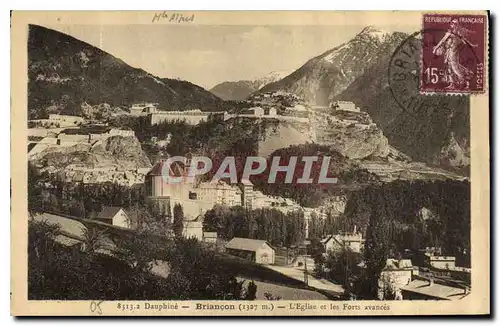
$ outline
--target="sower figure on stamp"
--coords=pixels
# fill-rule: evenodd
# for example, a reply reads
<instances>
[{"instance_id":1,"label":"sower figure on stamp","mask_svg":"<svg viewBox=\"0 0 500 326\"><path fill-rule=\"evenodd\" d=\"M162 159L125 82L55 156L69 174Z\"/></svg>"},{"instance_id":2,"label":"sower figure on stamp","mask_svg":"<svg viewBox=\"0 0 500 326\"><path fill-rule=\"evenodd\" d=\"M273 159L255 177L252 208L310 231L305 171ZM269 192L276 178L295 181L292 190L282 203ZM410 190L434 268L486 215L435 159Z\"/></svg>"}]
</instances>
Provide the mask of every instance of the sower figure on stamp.
<instances>
[{"instance_id":1,"label":"sower figure on stamp","mask_svg":"<svg viewBox=\"0 0 500 326\"><path fill-rule=\"evenodd\" d=\"M471 77L472 79L473 72L465 66L461 64L459 60L460 54L460 47L462 44L466 44L472 47L477 47L477 44L472 44L468 39L469 34L473 33L474 31L469 30L465 27L459 26L457 19L453 19L450 24L450 27L443 37L433 49L433 54L440 56L444 54L444 75L449 84L445 89L456 89L462 87L468 90Z\"/></svg>"}]
</instances>

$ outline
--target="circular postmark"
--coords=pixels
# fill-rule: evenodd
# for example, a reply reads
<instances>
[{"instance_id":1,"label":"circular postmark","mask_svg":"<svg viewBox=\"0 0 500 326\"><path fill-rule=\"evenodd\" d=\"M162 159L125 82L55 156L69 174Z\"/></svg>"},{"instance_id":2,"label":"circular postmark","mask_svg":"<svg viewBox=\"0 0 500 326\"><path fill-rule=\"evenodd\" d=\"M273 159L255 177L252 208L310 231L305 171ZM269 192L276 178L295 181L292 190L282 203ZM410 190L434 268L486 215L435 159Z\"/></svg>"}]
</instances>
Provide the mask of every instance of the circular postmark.
<instances>
[{"instance_id":1,"label":"circular postmark","mask_svg":"<svg viewBox=\"0 0 500 326\"><path fill-rule=\"evenodd\" d=\"M472 47L468 44L460 46L459 66L453 66L456 62L451 62L450 52L436 51L436 49L442 50L442 46L437 47L444 35L450 31L439 29L425 29L412 34L403 41L392 54L388 68L388 81L390 90L395 101L402 110L415 118L427 111L444 108L448 101L442 99L449 94L457 94L468 95L466 85L460 85L466 89L449 89L451 83L446 80L450 69L457 69L463 67L471 67L479 61ZM424 95L422 89L424 84L438 85L434 88L428 89Z\"/></svg>"}]
</instances>

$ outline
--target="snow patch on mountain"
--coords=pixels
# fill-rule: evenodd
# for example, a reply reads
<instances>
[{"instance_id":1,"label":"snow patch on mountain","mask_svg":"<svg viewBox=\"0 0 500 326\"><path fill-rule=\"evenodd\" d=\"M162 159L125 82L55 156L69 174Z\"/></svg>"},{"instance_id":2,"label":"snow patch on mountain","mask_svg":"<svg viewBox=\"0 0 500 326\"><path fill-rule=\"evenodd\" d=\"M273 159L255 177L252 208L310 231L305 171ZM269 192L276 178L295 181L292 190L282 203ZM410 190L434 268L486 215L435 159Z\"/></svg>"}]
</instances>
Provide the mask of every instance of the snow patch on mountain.
<instances>
[{"instance_id":1,"label":"snow patch on mountain","mask_svg":"<svg viewBox=\"0 0 500 326\"><path fill-rule=\"evenodd\" d=\"M378 39L380 42L384 42L390 33L374 27L375 26L367 26L357 35L360 36L366 36Z\"/></svg>"},{"instance_id":2,"label":"snow patch on mountain","mask_svg":"<svg viewBox=\"0 0 500 326\"><path fill-rule=\"evenodd\" d=\"M258 77L253 79L249 81L255 83L259 86L257 86L257 90L260 89L266 85L273 82L280 80L284 78L293 72L294 71L286 70L280 70L278 71L273 71L262 77Z\"/></svg>"},{"instance_id":3,"label":"snow patch on mountain","mask_svg":"<svg viewBox=\"0 0 500 326\"><path fill-rule=\"evenodd\" d=\"M213 87L210 91L214 94L225 100L242 100L246 99L249 95L261 89L267 85L282 79L289 75L293 71L285 70L276 70L278 71L273 71L264 76L258 77L248 80L230 81L221 83Z\"/></svg>"},{"instance_id":4,"label":"snow patch on mountain","mask_svg":"<svg viewBox=\"0 0 500 326\"><path fill-rule=\"evenodd\" d=\"M364 74L365 71L382 60L388 61L389 57L406 36L401 33L388 33L372 26L366 26L354 38L327 51L311 59L286 78L270 83L258 91L263 93L280 90L293 93L303 98L310 104L326 106L334 97L344 91L355 79Z\"/></svg>"}]
</instances>

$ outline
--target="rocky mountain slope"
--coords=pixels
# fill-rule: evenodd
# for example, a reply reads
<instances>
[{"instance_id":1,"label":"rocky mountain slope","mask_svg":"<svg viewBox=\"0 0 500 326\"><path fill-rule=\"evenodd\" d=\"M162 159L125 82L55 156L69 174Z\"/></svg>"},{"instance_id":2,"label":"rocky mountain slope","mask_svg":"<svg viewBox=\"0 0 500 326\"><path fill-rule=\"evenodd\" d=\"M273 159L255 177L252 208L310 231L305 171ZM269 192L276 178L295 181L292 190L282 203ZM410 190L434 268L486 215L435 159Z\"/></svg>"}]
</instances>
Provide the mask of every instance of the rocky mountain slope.
<instances>
[{"instance_id":1,"label":"rocky mountain slope","mask_svg":"<svg viewBox=\"0 0 500 326\"><path fill-rule=\"evenodd\" d=\"M330 146L338 152L351 159L363 159L369 157L386 157L389 153L389 142L383 133L365 112L354 113L354 112L339 111L332 114L315 114L314 119L316 134L316 140L318 143Z\"/></svg>"},{"instance_id":2,"label":"rocky mountain slope","mask_svg":"<svg viewBox=\"0 0 500 326\"><path fill-rule=\"evenodd\" d=\"M388 56L377 64L368 69L341 93L334 97L334 100L341 100L352 101L365 110L380 127L392 145L415 160L450 168L457 168L466 174L470 161L470 155L469 148L470 144L469 101L468 97L459 96L427 95L414 94L416 99L429 101L430 105L427 109L416 112L404 109L395 100L390 88L388 78L388 68L391 58Z\"/></svg>"},{"instance_id":3,"label":"rocky mountain slope","mask_svg":"<svg viewBox=\"0 0 500 326\"><path fill-rule=\"evenodd\" d=\"M280 115L276 118L278 123L267 129L265 134L258 141L258 154L262 156L268 156L274 151L289 147L313 143L325 147L334 152L338 153L360 168L377 175L381 181L388 182L398 179L412 180L421 179L450 179L463 180L464 176L433 166L428 166L417 157L413 159L406 155L395 147L378 124L376 124L368 113L363 111L357 112L342 110L335 110L331 108L321 110L310 106L296 95L280 91L275 92L253 94L250 98L253 104L265 108L270 106L278 109ZM449 152L457 151L459 146L456 142L451 142L447 148ZM457 163L460 158L456 156Z\"/></svg>"},{"instance_id":4,"label":"rocky mountain slope","mask_svg":"<svg viewBox=\"0 0 500 326\"><path fill-rule=\"evenodd\" d=\"M384 57L393 52L396 47L404 40L405 35L401 33L386 33L370 26L365 28L351 40L332 49L308 61L300 68L283 79L265 86L259 92L265 92L281 90L297 94L312 104L323 105L328 105L329 101L345 89L358 77L362 75L364 71Z\"/></svg>"},{"instance_id":5,"label":"rocky mountain slope","mask_svg":"<svg viewBox=\"0 0 500 326\"><path fill-rule=\"evenodd\" d=\"M287 76L291 72L287 71L274 71L263 77L252 80L228 81L218 84L209 91L221 98L225 100L234 100L238 101L247 99L249 95L257 91L263 87L268 84L279 80Z\"/></svg>"},{"instance_id":6,"label":"rocky mountain slope","mask_svg":"<svg viewBox=\"0 0 500 326\"><path fill-rule=\"evenodd\" d=\"M128 106L134 103L145 101L159 103L160 109L176 110L189 109L216 110L224 105L224 101L202 88L189 82L165 78L159 78L141 69L133 68L121 60L93 46L65 34L43 27L35 25L30 25L28 43L28 106L29 118L44 118L50 113L62 112L81 115L81 104L85 102L90 105L105 103L115 106Z\"/></svg>"},{"instance_id":7,"label":"rocky mountain slope","mask_svg":"<svg viewBox=\"0 0 500 326\"><path fill-rule=\"evenodd\" d=\"M61 179L68 181L77 181L81 182L94 177L96 183L109 181L125 184L136 181L139 183L143 183L143 177L136 174L137 169L146 169L151 168L151 163L147 156L142 149L140 143L136 137L112 136L96 142L92 144L86 143L79 143L68 146L52 146L48 147L31 158L30 161L42 172L59 175ZM78 173L85 179L77 180ZM125 175L126 170L131 173Z\"/></svg>"},{"instance_id":8,"label":"rocky mountain slope","mask_svg":"<svg viewBox=\"0 0 500 326\"><path fill-rule=\"evenodd\" d=\"M409 35L402 33L385 33L372 27L366 27L353 39L310 60L293 73L281 80L267 85L257 92L262 93L280 90L290 92L300 96L311 104L327 106L332 100L351 101L368 113L394 148L408 155L414 160L457 170L467 175L470 160L469 147L469 101L467 97L445 96L434 95L430 108L416 115L407 114L396 101L389 87L388 70L392 55L396 49ZM417 98L422 99L423 95L415 94Z\"/></svg>"}]
</instances>

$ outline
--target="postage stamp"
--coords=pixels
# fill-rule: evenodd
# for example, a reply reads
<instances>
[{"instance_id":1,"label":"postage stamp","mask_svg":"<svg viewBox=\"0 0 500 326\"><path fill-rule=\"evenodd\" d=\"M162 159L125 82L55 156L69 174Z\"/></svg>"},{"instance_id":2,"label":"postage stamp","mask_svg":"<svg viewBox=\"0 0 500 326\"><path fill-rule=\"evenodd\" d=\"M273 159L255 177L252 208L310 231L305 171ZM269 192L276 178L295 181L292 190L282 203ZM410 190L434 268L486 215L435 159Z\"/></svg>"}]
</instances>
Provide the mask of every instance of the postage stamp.
<instances>
[{"instance_id":1,"label":"postage stamp","mask_svg":"<svg viewBox=\"0 0 500 326\"><path fill-rule=\"evenodd\" d=\"M449 14L423 14L423 29L429 32L423 33L420 92L425 93L444 93L467 94L485 92L485 51L487 16L479 15Z\"/></svg>"},{"instance_id":2,"label":"postage stamp","mask_svg":"<svg viewBox=\"0 0 500 326\"><path fill-rule=\"evenodd\" d=\"M490 314L490 196L488 50L483 35L489 22L485 11L432 15L419 11L359 12L307 11L163 11L42 12L12 11L11 27L12 53L11 152L11 314L17 316L254 316L483 315Z\"/></svg>"}]
</instances>

